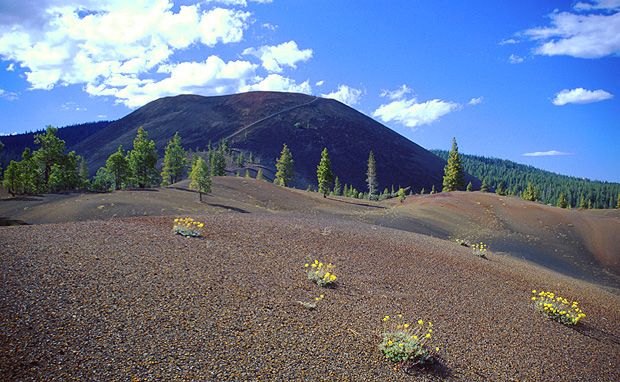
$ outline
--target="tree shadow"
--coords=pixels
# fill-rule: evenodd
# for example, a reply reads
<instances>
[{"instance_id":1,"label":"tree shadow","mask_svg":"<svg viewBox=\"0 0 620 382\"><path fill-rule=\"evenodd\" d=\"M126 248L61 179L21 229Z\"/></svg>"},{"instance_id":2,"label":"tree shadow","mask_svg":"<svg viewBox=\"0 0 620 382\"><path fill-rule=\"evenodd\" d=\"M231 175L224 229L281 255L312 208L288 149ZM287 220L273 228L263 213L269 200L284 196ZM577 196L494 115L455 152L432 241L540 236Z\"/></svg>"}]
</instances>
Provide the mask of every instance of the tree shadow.
<instances>
[{"instance_id":1,"label":"tree shadow","mask_svg":"<svg viewBox=\"0 0 620 382\"><path fill-rule=\"evenodd\" d=\"M587 323L581 322L574 326L570 328L582 335L600 342L604 342L616 346L620 345L620 337L618 334L612 333L607 332L594 327Z\"/></svg>"},{"instance_id":2,"label":"tree shadow","mask_svg":"<svg viewBox=\"0 0 620 382\"><path fill-rule=\"evenodd\" d=\"M216 204L206 203L209 205L215 207L217 207L229 210L236 212L243 213L249 213L249 212L243 209L235 207L223 205L221 204Z\"/></svg>"}]
</instances>

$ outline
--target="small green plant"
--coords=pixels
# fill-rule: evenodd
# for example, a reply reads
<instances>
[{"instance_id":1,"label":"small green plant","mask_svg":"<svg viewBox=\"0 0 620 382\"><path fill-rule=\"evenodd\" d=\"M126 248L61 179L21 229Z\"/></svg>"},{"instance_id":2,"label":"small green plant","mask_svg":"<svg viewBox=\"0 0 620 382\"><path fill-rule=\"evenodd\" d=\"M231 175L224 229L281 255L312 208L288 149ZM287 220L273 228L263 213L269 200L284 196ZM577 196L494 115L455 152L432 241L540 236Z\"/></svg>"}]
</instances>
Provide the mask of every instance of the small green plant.
<instances>
[{"instance_id":1,"label":"small green plant","mask_svg":"<svg viewBox=\"0 0 620 382\"><path fill-rule=\"evenodd\" d=\"M336 281L337 277L330 272L333 267L334 266L330 263L326 265L322 263L315 259L315 262L311 264L305 264L305 268L310 268L308 271L308 278L316 282L320 286L326 286L331 284Z\"/></svg>"},{"instance_id":2,"label":"small green plant","mask_svg":"<svg viewBox=\"0 0 620 382\"><path fill-rule=\"evenodd\" d=\"M178 218L174 220L174 226L172 230L172 233L182 235L186 237L197 237L201 235L200 230L203 226L203 223L198 222L191 218Z\"/></svg>"},{"instance_id":3,"label":"small green plant","mask_svg":"<svg viewBox=\"0 0 620 382\"><path fill-rule=\"evenodd\" d=\"M570 302L564 298L560 297L556 297L554 293L533 290L532 293L536 295L532 299L534 302L536 308L546 317L566 325L577 325L578 321L585 316L585 315L578 306L578 302Z\"/></svg>"},{"instance_id":4,"label":"small green plant","mask_svg":"<svg viewBox=\"0 0 620 382\"><path fill-rule=\"evenodd\" d=\"M324 298L324 295L320 295L320 296L315 298L315 300L311 303L300 301L297 302L306 308L306 309L311 310L315 309L317 305L318 302Z\"/></svg>"},{"instance_id":5,"label":"small green plant","mask_svg":"<svg viewBox=\"0 0 620 382\"><path fill-rule=\"evenodd\" d=\"M482 258L486 258L486 256L487 246L481 242L480 244L474 244L470 247L472 247L472 253L477 256Z\"/></svg>"},{"instance_id":6,"label":"small green plant","mask_svg":"<svg viewBox=\"0 0 620 382\"><path fill-rule=\"evenodd\" d=\"M432 363L434 359L431 351L427 348L426 344L431 338L433 331L433 327L432 323L421 320L412 325L405 321L402 314L400 314L394 317L386 316L381 320L383 325L381 334L382 338L379 348L390 361L399 362L402 368L407 371L414 365ZM437 352L440 349L435 348Z\"/></svg>"}]
</instances>

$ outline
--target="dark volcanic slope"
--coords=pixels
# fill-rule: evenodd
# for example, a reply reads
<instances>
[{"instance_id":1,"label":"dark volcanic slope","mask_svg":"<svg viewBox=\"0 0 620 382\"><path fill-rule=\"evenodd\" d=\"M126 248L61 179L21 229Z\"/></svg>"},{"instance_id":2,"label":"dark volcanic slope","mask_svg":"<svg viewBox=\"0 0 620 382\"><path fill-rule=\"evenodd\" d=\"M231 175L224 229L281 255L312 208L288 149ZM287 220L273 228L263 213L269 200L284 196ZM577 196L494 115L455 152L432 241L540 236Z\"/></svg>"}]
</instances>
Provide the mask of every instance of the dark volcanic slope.
<instances>
[{"instance_id":1,"label":"dark volcanic slope","mask_svg":"<svg viewBox=\"0 0 620 382\"><path fill-rule=\"evenodd\" d=\"M21 381L70 380L309 381L617 381L620 377L618 362L620 355L620 297L592 286L504 256L489 255L489 260L482 260L460 245L409 233L342 220L282 214L193 215L205 224L202 238L190 239L171 235L172 217L126 219L0 228L0 380ZM413 324L420 319L435 324L430 346L439 348L440 364L431 370L408 376L383 357L378 348L381 318L401 313ZM578 303L587 316L574 329L545 319L531 306L531 289L553 291ZM306 279L304 264L315 259L334 263L338 282L335 288L322 288ZM325 295L314 310L307 310L297 301L310 302L320 295Z\"/></svg>"},{"instance_id":2,"label":"dark volcanic slope","mask_svg":"<svg viewBox=\"0 0 620 382\"><path fill-rule=\"evenodd\" d=\"M227 96L211 97L185 95L159 99L146 105L72 148L85 157L92 172L104 165L108 156L122 144L125 149L131 149L138 127L143 126L155 144L161 156L168 141L178 131L186 148L205 150L209 141L215 143L224 138L229 138L233 147L260 157L262 164L274 167L284 144L288 145L294 155L297 187L304 188L309 184L316 184L316 169L322 149L328 147L334 171L343 183L353 184L360 191L366 190L365 176L369 152L373 150L376 160L380 189L393 186L412 186L413 190L430 189L432 185L441 188L444 162L433 154L374 120L337 101L299 94L268 92L252 92ZM480 183L475 178L467 177L477 187Z\"/></svg>"}]
</instances>

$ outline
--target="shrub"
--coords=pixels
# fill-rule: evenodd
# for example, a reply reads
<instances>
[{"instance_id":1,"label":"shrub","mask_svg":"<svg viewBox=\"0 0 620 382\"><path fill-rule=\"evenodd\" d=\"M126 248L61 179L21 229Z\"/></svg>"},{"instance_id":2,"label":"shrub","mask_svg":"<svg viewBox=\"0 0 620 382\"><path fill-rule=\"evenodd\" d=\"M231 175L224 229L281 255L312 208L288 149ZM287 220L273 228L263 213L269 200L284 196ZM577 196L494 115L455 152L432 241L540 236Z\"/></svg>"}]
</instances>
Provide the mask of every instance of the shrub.
<instances>
[{"instance_id":1,"label":"shrub","mask_svg":"<svg viewBox=\"0 0 620 382\"><path fill-rule=\"evenodd\" d=\"M555 296L553 292L538 292L534 290L532 291L535 295L532 299L534 302L536 308L546 317L557 321L566 325L576 325L581 318L586 316L585 315L578 306L578 302L570 302L564 298Z\"/></svg>"},{"instance_id":2,"label":"shrub","mask_svg":"<svg viewBox=\"0 0 620 382\"><path fill-rule=\"evenodd\" d=\"M470 247L472 247L472 253L477 256L482 258L486 258L486 254L487 248L486 250L486 245L481 242L480 244L474 244Z\"/></svg>"},{"instance_id":3,"label":"shrub","mask_svg":"<svg viewBox=\"0 0 620 382\"><path fill-rule=\"evenodd\" d=\"M319 286L326 286L335 282L337 277L330 272L333 267L334 266L330 263L326 265L322 263L315 259L315 262L311 264L305 264L305 267L310 268L308 272L308 279L315 281Z\"/></svg>"},{"instance_id":4,"label":"shrub","mask_svg":"<svg viewBox=\"0 0 620 382\"><path fill-rule=\"evenodd\" d=\"M433 332L433 326L431 322L425 323L422 319L413 325L408 324L403 318L404 315L400 314L395 317L385 316L383 319L383 326L381 334L382 338L379 348L390 361L399 362L405 370L415 365L430 363L434 361L432 354L426 346L426 342L429 341ZM437 352L440 349L436 348Z\"/></svg>"},{"instance_id":5,"label":"shrub","mask_svg":"<svg viewBox=\"0 0 620 382\"><path fill-rule=\"evenodd\" d=\"M172 233L182 235L188 237L197 237L201 235L200 230L203 226L203 223L198 222L191 218L178 218L174 220L174 226L172 230Z\"/></svg>"},{"instance_id":6,"label":"shrub","mask_svg":"<svg viewBox=\"0 0 620 382\"><path fill-rule=\"evenodd\" d=\"M300 301L297 302L306 308L306 309L311 310L315 309L317 305L318 302L324 298L324 295L320 295L320 296L315 298L314 302L311 303Z\"/></svg>"}]
</instances>

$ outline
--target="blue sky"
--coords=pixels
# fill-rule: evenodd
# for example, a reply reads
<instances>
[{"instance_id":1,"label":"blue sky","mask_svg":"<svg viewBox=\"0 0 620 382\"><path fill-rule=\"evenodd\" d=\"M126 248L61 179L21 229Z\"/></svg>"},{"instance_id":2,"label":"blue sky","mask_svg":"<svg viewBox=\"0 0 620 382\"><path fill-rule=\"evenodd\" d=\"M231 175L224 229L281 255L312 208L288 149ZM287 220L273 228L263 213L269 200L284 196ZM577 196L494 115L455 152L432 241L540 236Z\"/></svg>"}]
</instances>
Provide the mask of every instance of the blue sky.
<instances>
[{"instance_id":1,"label":"blue sky","mask_svg":"<svg viewBox=\"0 0 620 382\"><path fill-rule=\"evenodd\" d=\"M219 95L255 90L291 91L338 99L382 123L427 149L449 149L455 136L461 152L507 159L563 174L620 183L620 0L564 1L482 1L260 0L182 1L169 0L0 0L0 135L105 119L118 119L153 99L184 93Z\"/></svg>"}]
</instances>

